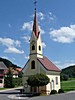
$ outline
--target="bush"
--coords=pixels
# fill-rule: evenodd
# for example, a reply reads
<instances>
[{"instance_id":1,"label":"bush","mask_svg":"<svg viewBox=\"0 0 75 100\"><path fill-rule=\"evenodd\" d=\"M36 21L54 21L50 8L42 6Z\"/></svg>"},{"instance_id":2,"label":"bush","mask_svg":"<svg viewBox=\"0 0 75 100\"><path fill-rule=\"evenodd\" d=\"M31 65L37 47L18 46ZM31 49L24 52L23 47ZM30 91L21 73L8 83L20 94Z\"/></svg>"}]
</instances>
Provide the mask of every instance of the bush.
<instances>
[{"instance_id":1,"label":"bush","mask_svg":"<svg viewBox=\"0 0 75 100\"><path fill-rule=\"evenodd\" d=\"M13 78L13 81L15 85L15 87L20 86L22 86L22 78Z\"/></svg>"},{"instance_id":2,"label":"bush","mask_svg":"<svg viewBox=\"0 0 75 100\"><path fill-rule=\"evenodd\" d=\"M33 96L40 96L41 93L33 93Z\"/></svg>"},{"instance_id":3,"label":"bush","mask_svg":"<svg viewBox=\"0 0 75 100\"><path fill-rule=\"evenodd\" d=\"M58 92L59 93L64 93L64 90L63 89L59 89Z\"/></svg>"},{"instance_id":4,"label":"bush","mask_svg":"<svg viewBox=\"0 0 75 100\"><path fill-rule=\"evenodd\" d=\"M57 94L57 91L55 90L51 90L51 93L49 94Z\"/></svg>"},{"instance_id":5,"label":"bush","mask_svg":"<svg viewBox=\"0 0 75 100\"><path fill-rule=\"evenodd\" d=\"M69 75L63 74L62 73L60 77L62 82L63 79L63 81L67 81L69 77L67 76Z\"/></svg>"}]
</instances>

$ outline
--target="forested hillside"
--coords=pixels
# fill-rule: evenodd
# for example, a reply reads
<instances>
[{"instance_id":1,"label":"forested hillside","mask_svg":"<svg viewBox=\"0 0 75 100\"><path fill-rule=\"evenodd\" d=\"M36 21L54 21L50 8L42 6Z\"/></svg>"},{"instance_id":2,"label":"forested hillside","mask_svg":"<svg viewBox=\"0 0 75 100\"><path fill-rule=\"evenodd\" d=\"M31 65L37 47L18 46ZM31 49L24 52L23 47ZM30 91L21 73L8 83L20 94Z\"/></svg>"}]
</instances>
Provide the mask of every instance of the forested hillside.
<instances>
[{"instance_id":1,"label":"forested hillside","mask_svg":"<svg viewBox=\"0 0 75 100\"><path fill-rule=\"evenodd\" d=\"M0 57L0 62L4 62L4 63L8 68L11 67L16 68L20 68L20 67L14 64L10 61L6 59Z\"/></svg>"},{"instance_id":2,"label":"forested hillside","mask_svg":"<svg viewBox=\"0 0 75 100\"><path fill-rule=\"evenodd\" d=\"M62 74L63 74L69 77L70 78L75 78L75 65L71 66L70 66L66 68L62 69L61 75Z\"/></svg>"}]
</instances>

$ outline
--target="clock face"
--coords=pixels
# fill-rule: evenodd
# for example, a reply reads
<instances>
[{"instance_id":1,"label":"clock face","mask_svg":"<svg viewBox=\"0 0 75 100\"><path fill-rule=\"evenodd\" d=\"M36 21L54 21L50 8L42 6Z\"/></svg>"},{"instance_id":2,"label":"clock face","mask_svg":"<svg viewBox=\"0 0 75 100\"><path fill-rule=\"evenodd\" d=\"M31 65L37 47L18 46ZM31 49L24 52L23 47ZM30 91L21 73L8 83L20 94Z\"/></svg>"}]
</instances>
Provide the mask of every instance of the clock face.
<instances>
[{"instance_id":1,"label":"clock face","mask_svg":"<svg viewBox=\"0 0 75 100\"><path fill-rule=\"evenodd\" d=\"M34 39L31 43L31 44L35 44L35 43Z\"/></svg>"}]
</instances>

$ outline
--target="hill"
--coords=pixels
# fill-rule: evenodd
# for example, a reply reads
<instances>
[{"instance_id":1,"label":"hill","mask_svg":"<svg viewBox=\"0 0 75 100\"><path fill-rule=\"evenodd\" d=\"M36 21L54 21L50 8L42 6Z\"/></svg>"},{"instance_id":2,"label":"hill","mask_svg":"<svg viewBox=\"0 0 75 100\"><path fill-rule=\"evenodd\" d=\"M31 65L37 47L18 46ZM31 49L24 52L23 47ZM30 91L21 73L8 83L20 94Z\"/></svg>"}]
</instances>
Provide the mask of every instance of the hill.
<instances>
[{"instance_id":1,"label":"hill","mask_svg":"<svg viewBox=\"0 0 75 100\"><path fill-rule=\"evenodd\" d=\"M62 70L61 74L65 74L66 75L70 78L75 78L75 65L71 66L70 66L66 68L62 69Z\"/></svg>"},{"instance_id":2,"label":"hill","mask_svg":"<svg viewBox=\"0 0 75 100\"><path fill-rule=\"evenodd\" d=\"M22 68L14 64L10 61L6 59L0 57L0 62L4 62L4 63L7 67L7 68L11 67L15 69L16 68Z\"/></svg>"}]
</instances>

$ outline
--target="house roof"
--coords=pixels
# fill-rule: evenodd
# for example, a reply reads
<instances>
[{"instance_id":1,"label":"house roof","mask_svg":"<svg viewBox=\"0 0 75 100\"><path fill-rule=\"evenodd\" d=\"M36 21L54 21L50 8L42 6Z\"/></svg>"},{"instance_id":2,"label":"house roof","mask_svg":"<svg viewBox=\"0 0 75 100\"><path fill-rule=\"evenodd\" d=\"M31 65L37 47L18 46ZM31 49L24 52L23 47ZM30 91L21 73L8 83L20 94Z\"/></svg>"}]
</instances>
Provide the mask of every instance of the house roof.
<instances>
[{"instance_id":1,"label":"house roof","mask_svg":"<svg viewBox=\"0 0 75 100\"><path fill-rule=\"evenodd\" d=\"M51 71L55 71L60 72L60 70L61 69L57 68L57 66L52 63L48 58L44 56L43 58L37 58L39 62L43 65L46 70Z\"/></svg>"},{"instance_id":2,"label":"house roof","mask_svg":"<svg viewBox=\"0 0 75 100\"><path fill-rule=\"evenodd\" d=\"M7 69L6 65L2 62L0 62L0 69L5 69L3 70Z\"/></svg>"},{"instance_id":3,"label":"house roof","mask_svg":"<svg viewBox=\"0 0 75 100\"><path fill-rule=\"evenodd\" d=\"M22 70L22 68L19 68L13 69L11 66L10 69L11 70L13 75L16 74L14 75L18 75ZM5 74L7 74L9 70L9 67L6 71L5 69Z\"/></svg>"}]
</instances>

